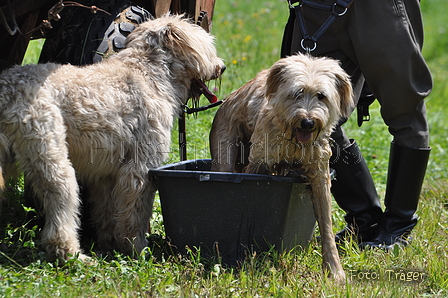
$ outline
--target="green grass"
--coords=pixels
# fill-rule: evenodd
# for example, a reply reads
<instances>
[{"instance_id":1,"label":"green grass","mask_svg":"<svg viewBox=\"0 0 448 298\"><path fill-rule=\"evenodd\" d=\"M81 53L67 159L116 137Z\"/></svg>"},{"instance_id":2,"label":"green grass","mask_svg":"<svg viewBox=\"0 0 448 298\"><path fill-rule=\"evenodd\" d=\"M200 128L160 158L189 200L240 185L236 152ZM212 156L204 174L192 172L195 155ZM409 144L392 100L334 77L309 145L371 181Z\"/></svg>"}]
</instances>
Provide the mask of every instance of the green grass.
<instances>
[{"instance_id":1,"label":"green grass","mask_svg":"<svg viewBox=\"0 0 448 298\"><path fill-rule=\"evenodd\" d=\"M446 75L448 71L448 26L445 20L448 3L443 0L423 0L422 4L426 33L424 53L434 76L434 90L427 99L428 118L430 123L432 152L418 212L421 219L414 231L415 241L407 249L385 253L381 251L361 251L349 242L341 254L342 264L351 280L344 286L336 286L320 272L321 259L319 244L315 241L303 252L268 253L247 261L239 268L231 268L203 260L194 251L189 258L157 257L149 250L139 259L133 260L117 255L113 258L104 259L98 256L93 264L85 264L75 260L58 267L44 261L44 255L37 245L40 228L33 221L34 212L21 206L22 187L15 187L3 207L1 223L10 222L0 239L0 297L368 297L448 297L448 208L448 184L446 151L448 147L448 136L443 123L448 114L447 104L448 92ZM282 1L220 1L216 5L213 27L219 53L227 62L227 69L220 83L214 85L220 98L224 98L261 70L268 67L278 59L283 27L287 17L287 5ZM358 141L364 153L380 194L384 195L390 136L380 116L378 103L371 108L372 120L358 129L354 116L345 126L347 133ZM209 158L207 137L216 108L187 118L188 159ZM344 225L343 213L335 204L334 226L335 232ZM153 222L157 233L163 233L163 221L158 204ZM178 161L177 134L176 129L173 133L173 148L170 162ZM414 274L424 278L413 281L400 280ZM368 276L381 278L369 280ZM33 57L29 62L37 61Z\"/></svg>"}]
</instances>

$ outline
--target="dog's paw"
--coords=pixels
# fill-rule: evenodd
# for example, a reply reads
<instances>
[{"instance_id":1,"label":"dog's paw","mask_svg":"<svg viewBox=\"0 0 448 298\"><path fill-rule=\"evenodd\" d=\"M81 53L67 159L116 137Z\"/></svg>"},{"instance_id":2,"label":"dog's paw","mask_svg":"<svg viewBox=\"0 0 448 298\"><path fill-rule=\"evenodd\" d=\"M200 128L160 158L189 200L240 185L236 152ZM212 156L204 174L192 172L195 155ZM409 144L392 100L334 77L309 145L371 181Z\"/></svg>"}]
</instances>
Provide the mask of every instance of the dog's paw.
<instances>
[{"instance_id":1,"label":"dog's paw","mask_svg":"<svg viewBox=\"0 0 448 298\"><path fill-rule=\"evenodd\" d=\"M337 271L332 273L332 275L331 275L334 281L338 284L345 284L346 282L346 276L344 271L343 270L339 270Z\"/></svg>"},{"instance_id":2,"label":"dog's paw","mask_svg":"<svg viewBox=\"0 0 448 298\"><path fill-rule=\"evenodd\" d=\"M345 284L346 282L346 275L339 261L338 261L331 264L326 262L323 263L323 270L327 275L330 278L336 283L339 284Z\"/></svg>"}]
</instances>

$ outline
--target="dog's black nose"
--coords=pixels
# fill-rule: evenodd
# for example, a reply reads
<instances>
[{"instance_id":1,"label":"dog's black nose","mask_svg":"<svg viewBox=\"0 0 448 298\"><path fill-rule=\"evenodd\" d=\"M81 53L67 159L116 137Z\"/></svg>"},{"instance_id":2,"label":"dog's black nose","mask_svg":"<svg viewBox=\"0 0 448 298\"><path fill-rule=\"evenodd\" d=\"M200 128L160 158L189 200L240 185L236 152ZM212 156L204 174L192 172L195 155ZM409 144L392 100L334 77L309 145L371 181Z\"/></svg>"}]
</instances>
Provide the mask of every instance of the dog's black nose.
<instances>
[{"instance_id":1,"label":"dog's black nose","mask_svg":"<svg viewBox=\"0 0 448 298\"><path fill-rule=\"evenodd\" d=\"M313 120L311 119L302 119L300 123L302 129L307 130L311 130L313 129L315 124Z\"/></svg>"},{"instance_id":2,"label":"dog's black nose","mask_svg":"<svg viewBox=\"0 0 448 298\"><path fill-rule=\"evenodd\" d=\"M226 69L226 67L224 64L221 68L221 74L223 74Z\"/></svg>"}]
</instances>

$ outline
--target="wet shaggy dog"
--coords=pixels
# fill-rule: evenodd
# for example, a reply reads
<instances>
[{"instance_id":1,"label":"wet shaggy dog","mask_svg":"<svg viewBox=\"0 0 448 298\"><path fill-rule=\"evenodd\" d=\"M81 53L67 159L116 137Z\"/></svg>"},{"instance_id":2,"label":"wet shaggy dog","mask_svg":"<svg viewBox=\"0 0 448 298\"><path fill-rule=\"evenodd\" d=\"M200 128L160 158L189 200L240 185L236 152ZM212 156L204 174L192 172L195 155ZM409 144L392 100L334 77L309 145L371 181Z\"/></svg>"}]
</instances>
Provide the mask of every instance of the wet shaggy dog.
<instances>
[{"instance_id":1,"label":"wet shaggy dog","mask_svg":"<svg viewBox=\"0 0 448 298\"><path fill-rule=\"evenodd\" d=\"M324 269L332 272L336 279L343 280L344 272L341 266L332 231L329 159L331 155L329 140L334 127L342 117L348 117L353 108L352 88L349 77L335 60L324 58L317 58L300 54L279 60L270 69L262 71L253 79L230 95L217 112L215 117L210 135L210 145L213 162L212 171L236 172L283 175L295 169L300 169L309 181L313 195L313 204L321 235L324 265Z\"/></svg>"},{"instance_id":2,"label":"wet shaggy dog","mask_svg":"<svg viewBox=\"0 0 448 298\"><path fill-rule=\"evenodd\" d=\"M201 28L178 16L169 15L142 24L127 37L125 49L100 63L83 67L53 64L18 66L5 71L0 76L0 167L5 178L14 174L17 163L19 171L23 171L43 209L45 220L41 242L47 252L49 259L66 259L76 254L83 258L78 238L80 202L78 184L86 185L89 191L88 201L100 248L104 250L114 249L127 254L140 251L148 244L145 238L152 210L155 187L147 173L148 169L158 167L168 156L173 118L179 114L182 105L190 98L198 97L205 81L218 78L224 69L223 61L217 55L214 45L214 38Z\"/></svg>"}]
</instances>

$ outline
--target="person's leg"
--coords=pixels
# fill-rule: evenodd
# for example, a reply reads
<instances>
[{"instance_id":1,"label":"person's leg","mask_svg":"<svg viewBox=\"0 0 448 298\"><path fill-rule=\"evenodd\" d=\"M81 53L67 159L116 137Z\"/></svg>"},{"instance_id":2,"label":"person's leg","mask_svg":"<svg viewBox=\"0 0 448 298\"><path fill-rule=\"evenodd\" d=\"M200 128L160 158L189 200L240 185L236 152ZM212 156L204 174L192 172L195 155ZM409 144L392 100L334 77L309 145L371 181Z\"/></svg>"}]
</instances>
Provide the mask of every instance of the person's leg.
<instances>
[{"instance_id":1,"label":"person's leg","mask_svg":"<svg viewBox=\"0 0 448 298\"><path fill-rule=\"evenodd\" d=\"M368 168L359 148L353 139L348 139L341 127L338 127L332 136L335 142L334 146L332 146L333 153L330 162L330 167L336 171L336 180L332 181L332 186L331 190L334 197L339 206L346 212L345 218L347 225L344 229L336 234L336 238L337 242L342 242L349 236L354 235L356 241L360 242L372 240L375 234L377 225L381 218L382 211L375 185Z\"/></svg>"},{"instance_id":2,"label":"person's leg","mask_svg":"<svg viewBox=\"0 0 448 298\"><path fill-rule=\"evenodd\" d=\"M380 7L372 1L354 2L351 8L355 13L351 21L349 29L357 55L357 63L360 67L371 89L381 104L381 114L393 138L390 153L385 200L386 209L383 215L378 233L372 240L361 245L389 247L394 244L408 244L408 235L417 222L416 212L430 151L429 144L429 133L425 105L423 100L430 92L432 88L432 80L431 75L421 53L423 37L423 32L418 0L400 1L387 0L385 4Z\"/></svg>"},{"instance_id":3,"label":"person's leg","mask_svg":"<svg viewBox=\"0 0 448 298\"><path fill-rule=\"evenodd\" d=\"M362 247L369 246L391 248L392 245L396 244L404 246L410 243L411 239L409 236L412 230L417 223L418 218L415 213L417 209L419 198L429 156L430 149L419 149L403 147L392 142L390 151L389 166L385 199L386 210L383 215L378 232L371 240L361 243Z\"/></svg>"},{"instance_id":4,"label":"person's leg","mask_svg":"<svg viewBox=\"0 0 448 298\"><path fill-rule=\"evenodd\" d=\"M332 136L336 144L332 145L333 154L329 165L336 171L336 180L332 182L332 193L337 203L346 213L345 218L347 225L343 230L336 234L336 240L340 242L352 235L356 235L356 241L370 241L376 232L375 228L380 220L382 211L374 183L366 163L359 148L354 140L349 140L341 126L338 126ZM314 55L331 57L340 61L343 68L351 75L354 88L354 98L357 102L365 81L357 66L346 53L354 53L350 49L348 31L341 30L347 20L345 16L336 21L334 28L329 29L318 41L316 50L310 53ZM300 44L302 37L296 22L293 9L285 29L282 46L282 58L298 52L304 52ZM317 30L327 18L329 14L320 11L305 9L304 16L307 22L307 28L311 34ZM346 41L346 51L342 51L340 39Z\"/></svg>"}]
</instances>

